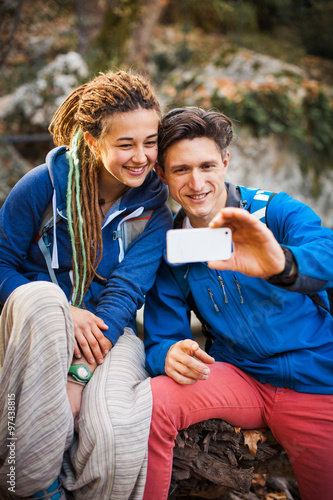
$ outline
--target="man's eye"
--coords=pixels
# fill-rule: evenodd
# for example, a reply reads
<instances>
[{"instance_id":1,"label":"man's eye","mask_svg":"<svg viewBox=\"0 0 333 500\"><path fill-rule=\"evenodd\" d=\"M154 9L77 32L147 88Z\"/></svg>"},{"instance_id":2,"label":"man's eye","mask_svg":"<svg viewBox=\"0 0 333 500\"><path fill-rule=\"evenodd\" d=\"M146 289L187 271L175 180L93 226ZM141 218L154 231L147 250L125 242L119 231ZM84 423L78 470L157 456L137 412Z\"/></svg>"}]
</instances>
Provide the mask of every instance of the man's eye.
<instances>
[{"instance_id":1,"label":"man's eye","mask_svg":"<svg viewBox=\"0 0 333 500\"><path fill-rule=\"evenodd\" d=\"M130 144L122 144L118 146L121 148L126 149L127 149L133 146Z\"/></svg>"},{"instance_id":2,"label":"man's eye","mask_svg":"<svg viewBox=\"0 0 333 500\"><path fill-rule=\"evenodd\" d=\"M155 140L153 141L149 141L145 143L146 146L151 147L155 146L157 143L157 141Z\"/></svg>"}]
</instances>

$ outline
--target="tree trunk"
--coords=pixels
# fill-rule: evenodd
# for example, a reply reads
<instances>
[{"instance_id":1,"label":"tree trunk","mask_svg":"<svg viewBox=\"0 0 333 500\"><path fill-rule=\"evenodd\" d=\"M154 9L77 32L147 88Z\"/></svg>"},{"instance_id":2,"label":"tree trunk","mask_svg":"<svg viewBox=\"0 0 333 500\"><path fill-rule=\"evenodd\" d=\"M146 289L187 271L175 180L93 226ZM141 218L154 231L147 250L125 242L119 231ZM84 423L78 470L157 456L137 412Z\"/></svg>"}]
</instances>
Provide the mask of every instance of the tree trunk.
<instances>
[{"instance_id":1,"label":"tree trunk","mask_svg":"<svg viewBox=\"0 0 333 500\"><path fill-rule=\"evenodd\" d=\"M162 13L164 7L167 3L167 0L144 0L141 4L140 11L132 33L130 39L128 53L126 60L126 62L129 66L133 66L137 70L146 71L146 65L150 58L150 43L153 33L154 28L158 21Z\"/></svg>"},{"instance_id":2,"label":"tree trunk","mask_svg":"<svg viewBox=\"0 0 333 500\"><path fill-rule=\"evenodd\" d=\"M105 4L100 0L95 1L87 0L73 0L74 8L77 16L78 30L78 51L81 55L85 55L90 45L92 40L98 33L101 27L103 18L103 14L105 10Z\"/></svg>"},{"instance_id":3,"label":"tree trunk","mask_svg":"<svg viewBox=\"0 0 333 500\"><path fill-rule=\"evenodd\" d=\"M0 69L3 67L11 50L13 43L15 34L17 29L20 22L23 3L24 0L18 0L16 7L13 7L12 12L10 8L6 8L6 4L3 4L0 8L1 21L0 22L0 31L1 35L0 40Z\"/></svg>"},{"instance_id":4,"label":"tree trunk","mask_svg":"<svg viewBox=\"0 0 333 500\"><path fill-rule=\"evenodd\" d=\"M239 428L234 428L223 420L211 419L194 425L179 432L175 443L172 476L170 491L170 499L197 496L204 498L218 498L228 492L235 491L245 494L250 492L251 485L256 474L268 474L274 477L292 478L287 484L291 484L293 490L298 491L291 465L283 447L277 443L270 430L258 430L246 431ZM288 499L299 498L298 493L294 497L289 494ZM260 498L252 496L248 498ZM274 483L274 478L270 481Z\"/></svg>"}]
</instances>

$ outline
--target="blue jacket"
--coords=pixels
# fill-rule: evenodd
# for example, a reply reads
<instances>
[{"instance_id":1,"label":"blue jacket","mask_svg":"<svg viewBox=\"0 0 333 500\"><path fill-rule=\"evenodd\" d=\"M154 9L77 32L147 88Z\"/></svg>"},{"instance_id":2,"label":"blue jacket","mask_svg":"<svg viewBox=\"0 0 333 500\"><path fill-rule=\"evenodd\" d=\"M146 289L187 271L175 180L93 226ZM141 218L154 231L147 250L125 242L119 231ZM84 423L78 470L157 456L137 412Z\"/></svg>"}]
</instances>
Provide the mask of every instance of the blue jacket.
<instances>
[{"instance_id":1,"label":"blue jacket","mask_svg":"<svg viewBox=\"0 0 333 500\"><path fill-rule=\"evenodd\" d=\"M142 306L146 292L153 285L156 273L160 263L165 245L165 231L172 226L172 214L165 203L168 195L167 190L157 177L155 171L151 171L142 186L129 189L110 210L102 225L103 247L103 256L98 268L99 275L106 279L106 284L97 279L93 281L84 299L86 308L104 320L110 328L103 333L115 344L125 327L134 321L137 309ZM55 249L58 253L59 268L54 270L59 284L69 300L72 286L72 250L68 232L66 212L66 196L68 169L65 146L51 150L46 159L46 163L33 169L15 185L0 211L0 303L3 304L14 289L30 281L42 280L51 281L44 259L37 244L33 241L39 230L41 219L55 192L57 213L62 217L56 225L56 245L52 229L49 235L53 259L57 260ZM113 239L113 232L119 229L124 218L135 211L140 212L140 206L145 210L154 210L142 234L137 237L129 247L124 258L122 251L121 240ZM53 184L49 176L53 176Z\"/></svg>"},{"instance_id":2,"label":"blue jacket","mask_svg":"<svg viewBox=\"0 0 333 500\"><path fill-rule=\"evenodd\" d=\"M309 292L319 291L323 301L328 305L326 289L333 286L333 233L330 229L321 227L320 220L310 208L284 193L277 193L267 208L267 224L280 244L289 248L296 259L299 273L295 283L287 288L275 286L260 278L252 278L238 272L212 270L204 263L170 266L166 261L162 262L154 286L147 295L145 309L145 344L147 360L147 370L154 375L163 374L166 354L171 345L180 340L193 337L190 328L190 306L187 300L191 294L197 309L215 340L209 352L218 361L228 362L242 369L263 383L267 382L280 387L286 386L301 392L333 394L333 319L329 312L315 304L309 296ZM256 190L229 185L227 206L239 206L249 209Z\"/></svg>"}]
</instances>

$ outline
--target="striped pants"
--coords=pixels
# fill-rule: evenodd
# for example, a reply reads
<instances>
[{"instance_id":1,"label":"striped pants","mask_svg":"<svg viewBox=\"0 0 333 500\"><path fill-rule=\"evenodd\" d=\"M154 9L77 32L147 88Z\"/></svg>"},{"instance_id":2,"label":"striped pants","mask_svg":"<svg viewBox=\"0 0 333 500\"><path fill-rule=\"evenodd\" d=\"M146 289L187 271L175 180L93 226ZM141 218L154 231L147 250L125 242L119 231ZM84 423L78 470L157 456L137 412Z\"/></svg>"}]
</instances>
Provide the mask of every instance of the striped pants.
<instances>
[{"instance_id":1,"label":"striped pants","mask_svg":"<svg viewBox=\"0 0 333 500\"><path fill-rule=\"evenodd\" d=\"M82 403L77 434L73 428L73 419L66 390L68 370L72 360L74 345L74 333L70 311L66 297L56 285L44 282L34 282L17 288L7 300L1 315L0 372L0 495L9 491L19 496L26 497L48 486L60 475L66 488L72 491L77 500L110 500L142 499L147 463L147 445L151 413L150 381L144 369L144 355L142 343L129 328L95 371L83 392Z\"/></svg>"}]
</instances>

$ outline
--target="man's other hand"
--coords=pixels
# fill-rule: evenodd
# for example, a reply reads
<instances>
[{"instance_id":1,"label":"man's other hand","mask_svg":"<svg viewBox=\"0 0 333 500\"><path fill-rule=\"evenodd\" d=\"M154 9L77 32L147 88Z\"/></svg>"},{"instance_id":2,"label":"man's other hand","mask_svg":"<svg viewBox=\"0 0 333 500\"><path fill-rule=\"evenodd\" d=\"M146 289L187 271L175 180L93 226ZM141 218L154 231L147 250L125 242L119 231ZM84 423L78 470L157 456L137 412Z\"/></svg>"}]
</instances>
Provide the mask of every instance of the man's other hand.
<instances>
[{"instance_id":1,"label":"man's other hand","mask_svg":"<svg viewBox=\"0 0 333 500\"><path fill-rule=\"evenodd\" d=\"M180 384L185 384L189 385L195 383L199 380L204 380L208 379L210 371L208 367L204 364L213 364L215 360L199 347L198 343L190 339L186 339L171 346L167 354L165 364L165 370L166 374Z\"/></svg>"}]
</instances>

